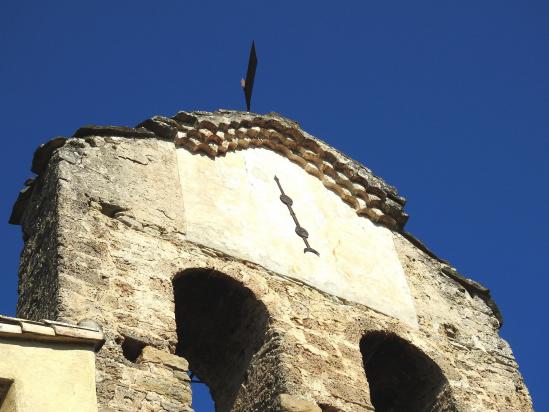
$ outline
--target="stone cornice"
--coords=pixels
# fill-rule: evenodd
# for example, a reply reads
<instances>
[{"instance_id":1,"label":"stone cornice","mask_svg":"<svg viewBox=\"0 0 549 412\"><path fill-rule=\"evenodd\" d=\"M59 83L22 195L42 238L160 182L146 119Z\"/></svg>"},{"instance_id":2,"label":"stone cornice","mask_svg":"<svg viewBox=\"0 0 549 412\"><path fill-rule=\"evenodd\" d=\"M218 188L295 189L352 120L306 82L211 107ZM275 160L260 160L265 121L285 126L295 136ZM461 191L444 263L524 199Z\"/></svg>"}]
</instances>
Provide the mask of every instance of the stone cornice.
<instances>
[{"instance_id":1,"label":"stone cornice","mask_svg":"<svg viewBox=\"0 0 549 412\"><path fill-rule=\"evenodd\" d=\"M260 115L231 111L219 111L217 112L180 112L172 118L156 116L141 123L138 127L148 129L164 139L173 140L177 147L182 147L194 153L201 153L213 158L224 155L228 152L253 148L265 148L276 152L302 167L305 171L318 178L326 188L332 191L353 208L358 215L366 217L393 230L401 231L409 216L402 210L406 200L399 196L395 189L376 176L367 168L305 132L296 123L275 114Z\"/></svg>"},{"instance_id":2,"label":"stone cornice","mask_svg":"<svg viewBox=\"0 0 549 412\"><path fill-rule=\"evenodd\" d=\"M177 147L182 147L194 153L204 154L211 157L222 156L231 151L242 150L250 148L265 148L276 152L302 167L306 171L319 179L325 187L335 193L355 210L358 215L365 217L392 230L402 231L408 217L404 210L405 199L397 194L397 190L373 174L369 169L302 130L297 123L276 114L259 115L244 112L222 110L215 112L180 112L173 117L156 116L146 120L134 128L117 126L85 126L77 130L73 137L78 138L85 138L89 136L113 136L133 138L158 138L174 142ZM65 144L66 138L58 137L40 146L35 153L31 170L39 176L45 170L53 151ZM20 193L9 222L18 225L30 191L26 189Z\"/></svg>"}]
</instances>

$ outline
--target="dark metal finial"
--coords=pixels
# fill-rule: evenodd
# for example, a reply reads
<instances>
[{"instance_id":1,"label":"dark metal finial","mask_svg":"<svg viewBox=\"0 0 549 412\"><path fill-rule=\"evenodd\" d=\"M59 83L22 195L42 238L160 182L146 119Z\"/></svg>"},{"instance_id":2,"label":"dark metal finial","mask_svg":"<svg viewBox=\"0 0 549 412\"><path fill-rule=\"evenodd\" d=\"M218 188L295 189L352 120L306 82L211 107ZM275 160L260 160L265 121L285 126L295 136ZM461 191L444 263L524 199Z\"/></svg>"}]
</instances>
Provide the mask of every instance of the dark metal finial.
<instances>
[{"instance_id":1,"label":"dark metal finial","mask_svg":"<svg viewBox=\"0 0 549 412\"><path fill-rule=\"evenodd\" d=\"M244 91L246 101L247 111L250 112L252 91L253 87L257 64L258 62L255 47L255 41L252 41L247 71L246 78L241 80L241 85Z\"/></svg>"}]
</instances>

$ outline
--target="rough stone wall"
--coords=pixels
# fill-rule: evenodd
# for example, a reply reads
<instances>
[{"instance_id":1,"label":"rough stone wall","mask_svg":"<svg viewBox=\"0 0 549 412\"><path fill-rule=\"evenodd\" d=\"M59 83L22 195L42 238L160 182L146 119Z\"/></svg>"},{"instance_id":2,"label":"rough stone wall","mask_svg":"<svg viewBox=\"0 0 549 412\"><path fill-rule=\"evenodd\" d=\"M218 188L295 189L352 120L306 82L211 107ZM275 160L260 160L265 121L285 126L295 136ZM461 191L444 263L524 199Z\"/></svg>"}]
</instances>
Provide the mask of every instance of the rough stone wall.
<instances>
[{"instance_id":1,"label":"rough stone wall","mask_svg":"<svg viewBox=\"0 0 549 412\"><path fill-rule=\"evenodd\" d=\"M18 289L19 297L17 308L17 313L23 313L30 319L56 319L58 315L59 279L57 269L59 241L58 233L59 221L58 198L61 181L56 178L60 175L56 164L52 164L47 173L40 176L29 186L24 189L24 194L28 198L25 209L25 218L21 223L25 247L22 252L20 258L19 285Z\"/></svg>"},{"instance_id":2,"label":"rough stone wall","mask_svg":"<svg viewBox=\"0 0 549 412\"><path fill-rule=\"evenodd\" d=\"M451 408L461 411L530 411L531 402L509 347L497 334L500 324L486 292L471 281L464 280L402 232L394 230L394 241L416 307L419 329L359 304L342 300L253 263L189 241L185 237L184 198L178 180L174 142L139 129L113 129L91 129L56 149L41 170L21 222L25 231L29 230L21 263L21 292L17 315L36 319L55 315L59 320L75 321L90 317L103 325L107 342L97 356L97 388L100 407L118 411L134 410L169 411L190 410L190 388L186 361L175 355L178 342L172 279L185 270L200 268L217 271L242 284L265 307L269 317L263 342L252 354L244 377L233 375L240 387L233 408L239 411L267 410L354 411L374 410L359 342L368 331L390 332L415 346L438 365L448 383ZM198 370L201 366L190 356L191 368Z\"/></svg>"},{"instance_id":3,"label":"rough stone wall","mask_svg":"<svg viewBox=\"0 0 549 412\"><path fill-rule=\"evenodd\" d=\"M38 319L53 313L61 320L93 319L104 326L107 341L97 358L97 381L98 399L101 406L123 410L189 410L190 388L186 371L161 362L150 362L140 358L133 362L124 358L122 347L126 338L134 339L143 344L163 351L169 356L176 343L170 275L158 276L159 271L141 272L136 261L143 258L154 266L154 261L161 250L160 240L162 236L181 238L177 207L177 191L159 195L160 188L166 188L177 181L172 144L155 140L131 140L128 145L115 138L83 140L73 140L56 152L40 179L45 187L56 187L57 204L41 215L25 213L23 225L48 228L57 247L53 249L41 247L27 241L23 254L51 264L40 267L28 263L31 259L21 261L21 273L32 279L41 277L55 280L59 287L54 296L49 285L37 287L22 276L21 282L29 293L20 295L18 315ZM32 194L42 198L36 203L47 209L50 202L50 191ZM139 242L140 235L147 238L148 242ZM50 214L55 214L59 220L52 220Z\"/></svg>"},{"instance_id":4,"label":"rough stone wall","mask_svg":"<svg viewBox=\"0 0 549 412\"><path fill-rule=\"evenodd\" d=\"M456 397L463 406L463 410L531 410L531 401L508 343L499 336L501 318L497 318L493 308L475 289L471 289L445 275L444 271L448 271L448 266L437 261L415 247L400 235L395 235L395 239L414 297L423 339L429 339L436 343L435 350L448 355L436 363L445 371Z\"/></svg>"}]
</instances>

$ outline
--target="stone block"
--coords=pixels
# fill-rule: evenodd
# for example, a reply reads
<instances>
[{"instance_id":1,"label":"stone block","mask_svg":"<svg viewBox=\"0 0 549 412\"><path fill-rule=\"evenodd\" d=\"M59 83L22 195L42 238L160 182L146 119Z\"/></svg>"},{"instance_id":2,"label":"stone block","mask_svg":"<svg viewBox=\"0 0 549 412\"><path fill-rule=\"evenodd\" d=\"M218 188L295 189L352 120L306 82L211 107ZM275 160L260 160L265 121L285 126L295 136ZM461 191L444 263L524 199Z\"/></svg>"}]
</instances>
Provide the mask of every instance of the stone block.
<instances>
[{"instance_id":1,"label":"stone block","mask_svg":"<svg viewBox=\"0 0 549 412\"><path fill-rule=\"evenodd\" d=\"M145 346L142 351L141 354L137 360L137 363L152 363L164 365L176 370L183 371L189 371L188 362L183 358L166 352L155 348L151 346Z\"/></svg>"},{"instance_id":2,"label":"stone block","mask_svg":"<svg viewBox=\"0 0 549 412\"><path fill-rule=\"evenodd\" d=\"M292 395L286 394L282 394L278 396L279 408L279 412L322 412L321 408L315 403L307 400L301 399Z\"/></svg>"}]
</instances>

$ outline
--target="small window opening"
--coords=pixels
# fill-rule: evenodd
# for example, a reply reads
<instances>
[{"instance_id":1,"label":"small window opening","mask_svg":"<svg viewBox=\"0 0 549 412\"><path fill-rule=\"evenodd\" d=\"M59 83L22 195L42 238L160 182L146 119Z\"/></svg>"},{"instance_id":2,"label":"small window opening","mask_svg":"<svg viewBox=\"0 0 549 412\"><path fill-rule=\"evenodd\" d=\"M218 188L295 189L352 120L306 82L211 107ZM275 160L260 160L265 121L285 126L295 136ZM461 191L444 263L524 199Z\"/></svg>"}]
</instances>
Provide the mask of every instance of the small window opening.
<instances>
[{"instance_id":1,"label":"small window opening","mask_svg":"<svg viewBox=\"0 0 549 412\"><path fill-rule=\"evenodd\" d=\"M122 349L124 357L131 362L135 363L141 354L143 349L146 345L146 343L137 339L125 335L122 344Z\"/></svg>"},{"instance_id":2,"label":"small window opening","mask_svg":"<svg viewBox=\"0 0 549 412\"><path fill-rule=\"evenodd\" d=\"M377 412L429 412L456 411L447 380L436 363L420 350L404 340L393 334L382 332L370 332L363 337L360 343L360 348L363 358L363 363L370 390L371 401Z\"/></svg>"},{"instance_id":3,"label":"small window opening","mask_svg":"<svg viewBox=\"0 0 549 412\"><path fill-rule=\"evenodd\" d=\"M13 380L9 379L0 378L0 412L16 412L15 392L14 387Z\"/></svg>"}]
</instances>

